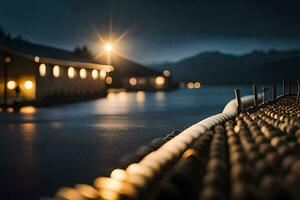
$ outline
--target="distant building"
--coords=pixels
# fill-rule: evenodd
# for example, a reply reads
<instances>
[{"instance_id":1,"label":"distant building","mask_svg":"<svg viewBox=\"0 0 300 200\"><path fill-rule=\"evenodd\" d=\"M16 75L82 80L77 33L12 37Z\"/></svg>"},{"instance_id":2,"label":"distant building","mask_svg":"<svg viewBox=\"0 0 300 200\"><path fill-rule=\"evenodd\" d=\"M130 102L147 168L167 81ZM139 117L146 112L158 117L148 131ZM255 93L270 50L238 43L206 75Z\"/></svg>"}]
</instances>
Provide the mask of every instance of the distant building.
<instances>
[{"instance_id":1,"label":"distant building","mask_svg":"<svg viewBox=\"0 0 300 200\"><path fill-rule=\"evenodd\" d=\"M30 101L47 103L52 102L62 102L72 100L76 100L98 96L105 94L105 80L107 73L114 71L111 65L100 64L96 61L88 57L80 56L75 53L41 45L32 44L27 42L14 40L0 40L0 103L6 102L10 104L14 102L21 102Z\"/></svg>"},{"instance_id":2,"label":"distant building","mask_svg":"<svg viewBox=\"0 0 300 200\"><path fill-rule=\"evenodd\" d=\"M7 103L7 104L18 103L40 103L45 104L60 103L70 101L74 101L102 96L106 93L106 88L116 88L124 89L128 91L149 90L168 90L178 87L171 77L165 75L161 72L148 68L123 57L115 55L112 56L111 65L106 64L105 57L96 59L90 54L86 48L77 48L73 52L47 46L30 43L22 40L12 39L4 39L0 37L0 104Z\"/></svg>"},{"instance_id":3,"label":"distant building","mask_svg":"<svg viewBox=\"0 0 300 200\"><path fill-rule=\"evenodd\" d=\"M125 88L126 90L133 91L143 90L147 91L166 90L176 89L178 87L178 83L170 76L170 70L168 75L162 72L149 68L125 58L120 56L113 56L112 59L112 64L115 69L110 75L113 80L111 87L116 87Z\"/></svg>"}]
</instances>

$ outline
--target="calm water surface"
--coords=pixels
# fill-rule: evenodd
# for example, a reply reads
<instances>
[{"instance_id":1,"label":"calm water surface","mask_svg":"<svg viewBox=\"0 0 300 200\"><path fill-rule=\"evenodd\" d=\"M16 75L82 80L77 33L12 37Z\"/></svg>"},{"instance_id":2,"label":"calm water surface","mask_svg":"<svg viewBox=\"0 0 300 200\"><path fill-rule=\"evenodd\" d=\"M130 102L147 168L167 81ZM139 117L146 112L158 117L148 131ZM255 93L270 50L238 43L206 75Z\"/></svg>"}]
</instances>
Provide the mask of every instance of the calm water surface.
<instances>
[{"instance_id":1,"label":"calm water surface","mask_svg":"<svg viewBox=\"0 0 300 200\"><path fill-rule=\"evenodd\" d=\"M142 93L144 92L111 94L106 98L85 102L54 107L33 109L31 108L23 109L21 113L0 113L0 195L0 199L19 199L32 200L42 196L52 196L60 186L72 186L76 183L92 183L95 177L107 174L110 170L124 154L132 152L142 145L149 143L152 139L164 136L173 130L192 124L208 116L221 112L226 102L233 98L233 86L219 87L207 86L197 90L181 90L170 92ZM250 90L244 90L247 94Z\"/></svg>"}]
</instances>

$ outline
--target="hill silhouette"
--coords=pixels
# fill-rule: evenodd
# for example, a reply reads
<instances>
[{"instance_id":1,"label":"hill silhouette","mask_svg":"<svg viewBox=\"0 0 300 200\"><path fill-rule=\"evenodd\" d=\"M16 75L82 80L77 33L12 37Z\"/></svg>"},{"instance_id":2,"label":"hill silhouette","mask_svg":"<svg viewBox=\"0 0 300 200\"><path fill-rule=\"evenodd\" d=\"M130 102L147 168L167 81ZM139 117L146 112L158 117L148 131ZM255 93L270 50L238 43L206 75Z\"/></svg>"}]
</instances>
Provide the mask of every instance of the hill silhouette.
<instances>
[{"instance_id":1,"label":"hill silhouette","mask_svg":"<svg viewBox=\"0 0 300 200\"><path fill-rule=\"evenodd\" d=\"M174 77L181 81L199 80L203 83L222 84L250 83L279 82L283 79L289 79L294 80L299 78L300 66L300 50L281 51L271 50L267 52L259 51L254 51L250 53L239 56L235 55L225 54L217 51L201 53L174 63L163 63L155 66L160 69L167 68L171 70Z\"/></svg>"}]
</instances>

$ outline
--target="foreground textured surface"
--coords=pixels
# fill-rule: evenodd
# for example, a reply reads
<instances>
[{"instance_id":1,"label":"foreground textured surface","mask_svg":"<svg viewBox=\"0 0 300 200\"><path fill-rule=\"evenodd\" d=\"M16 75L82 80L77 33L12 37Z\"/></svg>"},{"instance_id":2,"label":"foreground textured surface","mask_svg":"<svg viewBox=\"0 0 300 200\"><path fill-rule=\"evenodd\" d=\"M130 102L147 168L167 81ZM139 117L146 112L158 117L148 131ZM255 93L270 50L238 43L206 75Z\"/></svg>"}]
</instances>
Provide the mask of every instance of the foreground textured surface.
<instances>
[{"instance_id":1,"label":"foreground textured surface","mask_svg":"<svg viewBox=\"0 0 300 200\"><path fill-rule=\"evenodd\" d=\"M96 179L93 186L79 184L72 188L61 188L57 193L55 199L151 199L162 200L169 199L173 200L188 199L300 199L300 161L299 157L300 147L300 105L295 96L283 96L272 102L254 108L250 108L242 113L237 113L235 102L229 103L221 114L216 115L190 127L180 133L175 132L161 139L157 139L130 156L124 158L120 163L119 168L112 171L109 177L100 177ZM245 106L252 99L243 102Z\"/></svg>"}]
</instances>

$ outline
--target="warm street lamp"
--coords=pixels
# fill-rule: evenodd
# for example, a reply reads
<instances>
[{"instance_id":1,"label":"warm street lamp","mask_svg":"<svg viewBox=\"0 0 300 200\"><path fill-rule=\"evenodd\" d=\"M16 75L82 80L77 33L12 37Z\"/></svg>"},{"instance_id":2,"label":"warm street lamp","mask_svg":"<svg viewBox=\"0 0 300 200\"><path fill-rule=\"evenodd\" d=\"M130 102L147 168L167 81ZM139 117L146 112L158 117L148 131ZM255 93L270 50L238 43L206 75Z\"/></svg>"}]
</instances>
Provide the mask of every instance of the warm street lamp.
<instances>
[{"instance_id":1,"label":"warm street lamp","mask_svg":"<svg viewBox=\"0 0 300 200\"><path fill-rule=\"evenodd\" d=\"M104 48L106 52L110 53L110 51L111 53L113 49L112 44L108 43L109 44L106 44Z\"/></svg>"}]
</instances>

